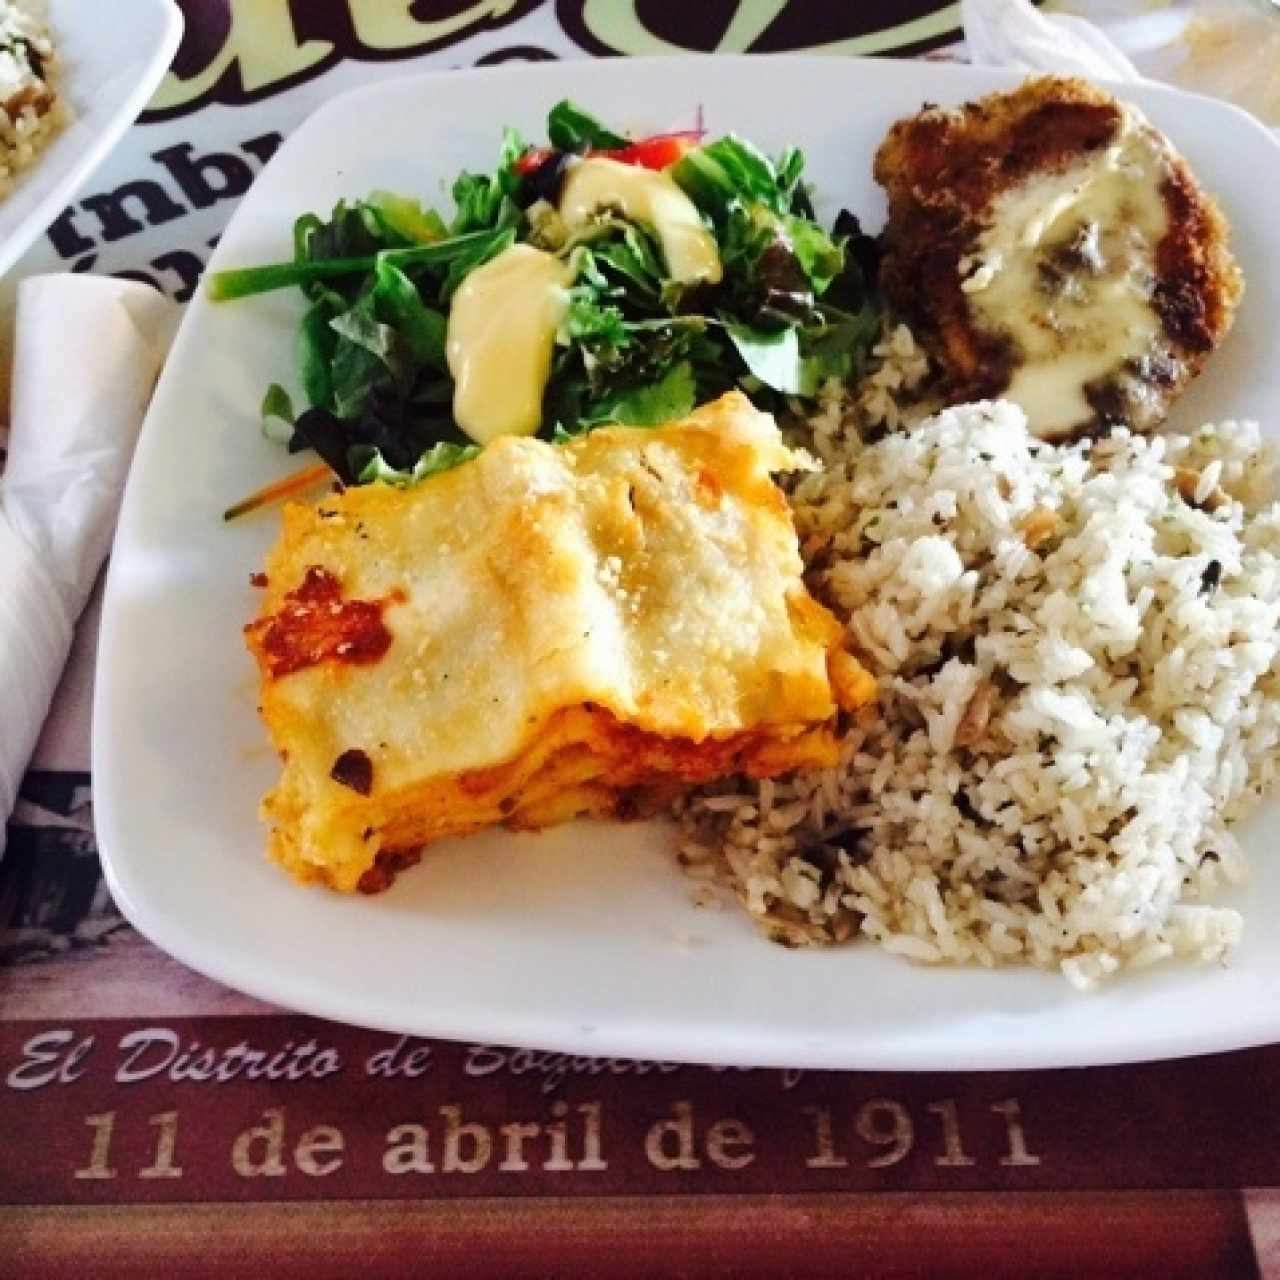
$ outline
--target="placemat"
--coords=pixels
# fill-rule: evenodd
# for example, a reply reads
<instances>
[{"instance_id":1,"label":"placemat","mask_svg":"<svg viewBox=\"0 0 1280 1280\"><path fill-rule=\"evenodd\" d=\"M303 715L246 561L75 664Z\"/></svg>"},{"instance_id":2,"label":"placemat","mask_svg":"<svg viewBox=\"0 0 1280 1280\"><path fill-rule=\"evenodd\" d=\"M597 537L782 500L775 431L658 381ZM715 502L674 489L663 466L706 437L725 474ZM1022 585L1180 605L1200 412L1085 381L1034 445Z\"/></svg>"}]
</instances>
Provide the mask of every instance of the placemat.
<instances>
[{"instance_id":1,"label":"placemat","mask_svg":"<svg viewBox=\"0 0 1280 1280\"><path fill-rule=\"evenodd\" d=\"M95 596L25 785L0 874L0 1275L272 1274L736 1275L1280 1275L1280 1150L1280 1047L1163 1064L1041 1073L887 1074L752 1070L577 1057L503 1046L451 1044L346 1028L276 1010L202 979L154 949L124 923L101 878L94 839L88 732L98 602ZM929 54L956 41L959 6L904 0L844 7L770 0L696 5L634 1L183 0L188 30L171 73L141 123L9 278L53 268L145 279L181 302L190 297L221 226L284 136L317 105L344 88L413 69L561 58L571 96L574 58L699 50Z\"/></svg>"}]
</instances>

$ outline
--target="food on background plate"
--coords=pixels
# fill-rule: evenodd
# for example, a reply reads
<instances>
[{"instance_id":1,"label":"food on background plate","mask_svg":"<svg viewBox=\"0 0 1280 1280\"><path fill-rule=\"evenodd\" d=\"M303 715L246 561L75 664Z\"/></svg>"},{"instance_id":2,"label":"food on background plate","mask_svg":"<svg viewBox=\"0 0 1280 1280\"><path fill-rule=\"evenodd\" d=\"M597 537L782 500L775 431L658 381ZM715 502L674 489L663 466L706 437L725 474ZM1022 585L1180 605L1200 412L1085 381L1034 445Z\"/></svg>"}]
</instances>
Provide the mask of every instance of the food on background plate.
<instances>
[{"instance_id":1,"label":"food on background plate","mask_svg":"<svg viewBox=\"0 0 1280 1280\"><path fill-rule=\"evenodd\" d=\"M0 198L8 194L21 171L28 169L68 119L68 107L58 88L60 61L48 26L44 19L45 5L35 0L19 3L9 0L0 0Z\"/></svg>"},{"instance_id":2,"label":"food on background plate","mask_svg":"<svg viewBox=\"0 0 1280 1280\"><path fill-rule=\"evenodd\" d=\"M1226 221L1171 144L1137 109L1078 79L1043 77L956 109L930 107L894 125L876 155L875 174L890 199L881 280L890 300L944 369L947 398L954 402L1002 397L1022 406L1036 435L1056 441L1119 425L1152 430L1229 330L1243 284L1227 244Z\"/></svg>"},{"instance_id":3,"label":"food on background plate","mask_svg":"<svg viewBox=\"0 0 1280 1280\"><path fill-rule=\"evenodd\" d=\"M682 421L657 429L607 428L560 446L511 435L495 440L474 461L406 490L374 484L286 510L283 535L267 561L266 599L247 637L261 669L261 708L284 763L281 783L264 802L272 854L297 876L343 890L384 888L392 872L429 841L499 823L531 829L585 814L601 817L651 811L669 804L676 790L734 772L761 777L835 762L834 716L874 696L874 683L840 644L841 626L808 595L786 502L770 475L806 463L782 445L775 424L739 394L731 394Z\"/></svg>"}]
</instances>

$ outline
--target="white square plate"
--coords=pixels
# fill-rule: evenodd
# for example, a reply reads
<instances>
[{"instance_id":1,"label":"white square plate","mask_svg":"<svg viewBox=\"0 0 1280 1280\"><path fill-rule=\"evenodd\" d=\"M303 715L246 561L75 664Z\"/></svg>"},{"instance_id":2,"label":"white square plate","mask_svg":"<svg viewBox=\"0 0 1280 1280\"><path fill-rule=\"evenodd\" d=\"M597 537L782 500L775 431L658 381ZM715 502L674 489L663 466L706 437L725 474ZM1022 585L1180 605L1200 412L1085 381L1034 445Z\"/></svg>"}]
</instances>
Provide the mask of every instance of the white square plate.
<instances>
[{"instance_id":1,"label":"white square plate","mask_svg":"<svg viewBox=\"0 0 1280 1280\"><path fill-rule=\"evenodd\" d=\"M253 995L327 1017L403 1032L604 1054L766 1065L937 1069L1089 1064L1218 1050L1280 1038L1280 861L1272 855L1280 825L1276 807L1251 826L1256 882L1237 896L1247 915L1246 937L1228 969L1170 968L1121 980L1083 996L1052 972L919 968L867 945L793 952L769 944L737 910L696 910L663 826L573 825L530 837L497 832L438 845L386 895L345 897L296 885L265 859L256 806L278 771L255 713L256 675L239 633L257 606L249 581L278 529L274 513L224 526L219 513L232 501L298 464L259 436L256 410L268 381L289 377L300 298L283 292L227 305L193 301L142 432L111 564L100 650L93 740L97 827L112 893L137 928L188 965ZM257 182L219 243L213 269L287 257L294 217L379 187L441 200L459 168L490 169L503 123L539 139L549 106L568 94L611 121L641 132L689 127L700 105L712 134L734 129L773 151L792 141L804 146L825 217L844 203L877 227L884 207L870 176L872 153L890 122L929 100L950 103L1017 82L1013 74L926 63L777 57L753 59L612 60L424 76L359 91L328 104L288 141ZM1280 269L1273 212L1280 200L1280 153L1267 133L1238 110L1145 84L1124 90L1169 133L1228 211L1250 289L1231 338L1177 412L1182 423L1270 413L1280 397L1274 338Z\"/></svg>"},{"instance_id":2,"label":"white square plate","mask_svg":"<svg viewBox=\"0 0 1280 1280\"><path fill-rule=\"evenodd\" d=\"M0 203L0 273L4 273L50 224L139 115L172 62L182 34L184 19L172 0L129 0L124 8L110 0L50 0L49 19L53 39L64 63L60 87L71 107L72 119L19 178L12 193Z\"/></svg>"}]
</instances>

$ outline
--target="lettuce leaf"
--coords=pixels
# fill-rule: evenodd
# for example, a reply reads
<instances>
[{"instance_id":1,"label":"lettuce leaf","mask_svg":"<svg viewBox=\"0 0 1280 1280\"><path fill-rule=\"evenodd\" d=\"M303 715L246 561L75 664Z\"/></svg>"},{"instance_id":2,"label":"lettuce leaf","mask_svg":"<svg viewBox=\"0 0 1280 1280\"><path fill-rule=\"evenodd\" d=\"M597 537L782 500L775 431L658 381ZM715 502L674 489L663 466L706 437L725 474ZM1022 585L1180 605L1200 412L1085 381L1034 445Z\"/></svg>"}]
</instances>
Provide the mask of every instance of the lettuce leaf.
<instances>
[{"instance_id":1,"label":"lettuce leaf","mask_svg":"<svg viewBox=\"0 0 1280 1280\"><path fill-rule=\"evenodd\" d=\"M439 442L424 452L412 468L396 468L387 463L379 449L366 445L353 445L349 452L351 469L358 484L381 483L401 488L411 487L428 477L450 470L476 457L481 451L481 446Z\"/></svg>"},{"instance_id":2,"label":"lettuce leaf","mask_svg":"<svg viewBox=\"0 0 1280 1280\"><path fill-rule=\"evenodd\" d=\"M443 313L426 305L418 289L402 270L386 259L380 259L375 268L375 283L372 295L375 315L399 333L410 359L441 372L447 371L445 352L447 321Z\"/></svg>"},{"instance_id":3,"label":"lettuce leaf","mask_svg":"<svg viewBox=\"0 0 1280 1280\"><path fill-rule=\"evenodd\" d=\"M746 325L729 323L725 328L735 348L752 375L762 383L780 393L792 395L812 395L815 389L812 370L808 368L801 354L798 334L794 327L771 332L753 328Z\"/></svg>"},{"instance_id":4,"label":"lettuce leaf","mask_svg":"<svg viewBox=\"0 0 1280 1280\"><path fill-rule=\"evenodd\" d=\"M293 436L296 416L291 398L287 390L277 383L270 383L259 408L263 435L274 443L288 444Z\"/></svg>"},{"instance_id":5,"label":"lettuce leaf","mask_svg":"<svg viewBox=\"0 0 1280 1280\"><path fill-rule=\"evenodd\" d=\"M628 142L627 138L609 129L593 116L570 100L564 99L555 105L549 113L547 123L547 135L552 146L564 151L581 152L591 148L603 149L624 147Z\"/></svg>"},{"instance_id":6,"label":"lettuce leaf","mask_svg":"<svg viewBox=\"0 0 1280 1280\"><path fill-rule=\"evenodd\" d=\"M673 364L662 377L651 383L622 388L595 402L590 408L589 419L592 423L613 423L632 426L655 426L684 417L691 412L695 404L696 389L693 368L688 360Z\"/></svg>"},{"instance_id":7,"label":"lettuce leaf","mask_svg":"<svg viewBox=\"0 0 1280 1280\"><path fill-rule=\"evenodd\" d=\"M369 194L364 203L373 210L387 230L402 239L406 244L434 242L448 237L448 230L444 221L435 209L424 209L418 199L395 194L388 191L378 190Z\"/></svg>"},{"instance_id":8,"label":"lettuce leaf","mask_svg":"<svg viewBox=\"0 0 1280 1280\"><path fill-rule=\"evenodd\" d=\"M519 176L515 170L515 163L527 148L518 132L509 128L504 131L497 168L493 174L475 174L464 171L454 182L452 190L456 211L451 230L454 235L481 230L501 230L516 227L524 216L513 198L519 183Z\"/></svg>"},{"instance_id":9,"label":"lettuce leaf","mask_svg":"<svg viewBox=\"0 0 1280 1280\"><path fill-rule=\"evenodd\" d=\"M845 252L843 246L834 240L815 223L806 219L788 215L782 221L786 236L800 266L809 280L816 296L821 296L845 267Z\"/></svg>"}]
</instances>

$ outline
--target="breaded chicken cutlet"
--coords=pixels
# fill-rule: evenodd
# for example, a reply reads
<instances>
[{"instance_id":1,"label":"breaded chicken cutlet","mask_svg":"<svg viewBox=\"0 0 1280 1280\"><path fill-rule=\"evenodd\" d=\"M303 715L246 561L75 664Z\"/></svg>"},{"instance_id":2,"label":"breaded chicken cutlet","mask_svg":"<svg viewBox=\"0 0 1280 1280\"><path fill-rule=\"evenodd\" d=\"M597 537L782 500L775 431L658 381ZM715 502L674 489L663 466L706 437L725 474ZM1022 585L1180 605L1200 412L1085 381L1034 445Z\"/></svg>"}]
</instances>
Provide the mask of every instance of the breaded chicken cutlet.
<instances>
[{"instance_id":1,"label":"breaded chicken cutlet","mask_svg":"<svg viewBox=\"0 0 1280 1280\"><path fill-rule=\"evenodd\" d=\"M955 109L929 107L893 126L875 156L875 178L887 190L889 209L880 279L888 298L941 366L947 398L958 401L1003 397L1021 404L1036 435L1061 440L1122 424L1143 432L1153 429L1229 330L1243 288L1240 273L1229 250L1226 221L1169 142L1137 109L1078 79L1048 76Z\"/></svg>"}]
</instances>

